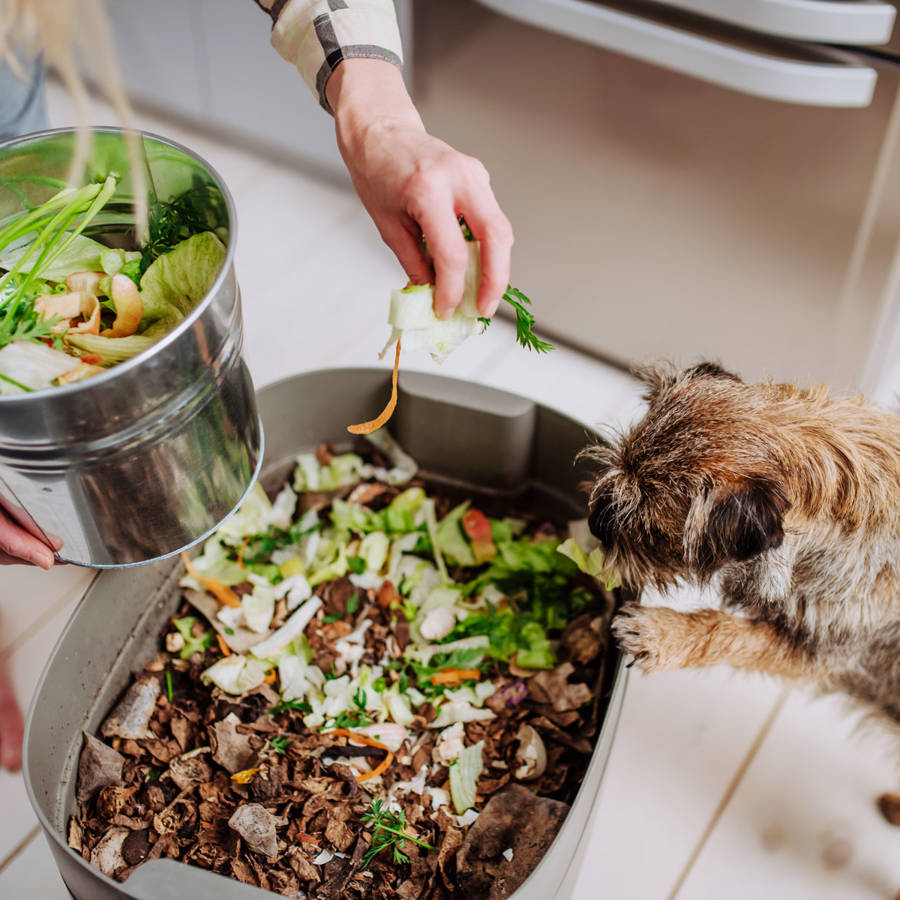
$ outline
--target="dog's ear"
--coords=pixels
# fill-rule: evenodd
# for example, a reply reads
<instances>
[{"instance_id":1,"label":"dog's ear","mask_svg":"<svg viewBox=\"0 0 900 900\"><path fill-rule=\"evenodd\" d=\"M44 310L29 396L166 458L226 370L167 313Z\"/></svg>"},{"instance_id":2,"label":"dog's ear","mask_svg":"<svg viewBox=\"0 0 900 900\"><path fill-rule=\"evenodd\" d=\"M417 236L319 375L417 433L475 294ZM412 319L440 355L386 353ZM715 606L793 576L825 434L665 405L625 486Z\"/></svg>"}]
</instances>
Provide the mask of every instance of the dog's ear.
<instances>
[{"instance_id":1,"label":"dog's ear","mask_svg":"<svg viewBox=\"0 0 900 900\"><path fill-rule=\"evenodd\" d=\"M717 362L709 361L704 361L689 368L684 372L685 376L691 379L704 377L715 378L741 383L741 378L737 375L727 370Z\"/></svg>"},{"instance_id":2,"label":"dog's ear","mask_svg":"<svg viewBox=\"0 0 900 900\"><path fill-rule=\"evenodd\" d=\"M634 374L645 386L643 399L651 404L668 388L672 387L677 382L677 371L672 365L665 363L645 366L635 370Z\"/></svg>"},{"instance_id":3,"label":"dog's ear","mask_svg":"<svg viewBox=\"0 0 900 900\"><path fill-rule=\"evenodd\" d=\"M742 383L739 376L727 370L718 363L711 361L704 361L681 371L670 364L664 363L647 366L636 370L635 375L645 384L644 399L651 405L659 398L661 394L681 381L688 381L705 377L726 380L738 383Z\"/></svg>"},{"instance_id":4,"label":"dog's ear","mask_svg":"<svg viewBox=\"0 0 900 900\"><path fill-rule=\"evenodd\" d=\"M731 488L718 488L696 498L691 508L685 525L684 540L685 560L691 569L701 574L710 574L728 561L744 561L780 545L784 537L783 520L790 503L782 487L769 479L751 479Z\"/></svg>"}]
</instances>

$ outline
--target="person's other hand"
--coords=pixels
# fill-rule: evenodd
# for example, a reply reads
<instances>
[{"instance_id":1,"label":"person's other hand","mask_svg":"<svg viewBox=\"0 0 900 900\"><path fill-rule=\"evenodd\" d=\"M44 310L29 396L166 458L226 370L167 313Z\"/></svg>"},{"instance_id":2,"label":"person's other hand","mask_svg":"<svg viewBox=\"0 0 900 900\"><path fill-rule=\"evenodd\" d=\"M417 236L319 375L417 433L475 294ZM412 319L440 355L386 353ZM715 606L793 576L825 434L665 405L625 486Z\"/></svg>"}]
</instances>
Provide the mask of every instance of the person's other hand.
<instances>
[{"instance_id":1,"label":"person's other hand","mask_svg":"<svg viewBox=\"0 0 900 900\"><path fill-rule=\"evenodd\" d=\"M12 771L20 770L22 761L23 721L21 710L16 699L11 680L7 669L5 660L0 660L0 768Z\"/></svg>"},{"instance_id":2,"label":"person's other hand","mask_svg":"<svg viewBox=\"0 0 900 900\"><path fill-rule=\"evenodd\" d=\"M326 88L327 99L335 115L338 144L358 194L387 245L392 249L413 283L436 283L434 309L441 318L449 317L461 301L468 256L457 216L463 215L474 237L482 244L482 278L478 295L478 309L483 316L494 315L509 281L512 228L493 195L486 169L477 159L464 155L427 132L405 88L400 71L390 63L374 59L350 59L342 62L331 76ZM426 254L421 241L424 236L431 259Z\"/></svg>"},{"instance_id":3,"label":"person's other hand","mask_svg":"<svg viewBox=\"0 0 900 900\"><path fill-rule=\"evenodd\" d=\"M0 565L28 563L38 566L44 569L50 569L54 563L54 555L50 548L41 541L22 528L0 509Z\"/></svg>"}]
</instances>

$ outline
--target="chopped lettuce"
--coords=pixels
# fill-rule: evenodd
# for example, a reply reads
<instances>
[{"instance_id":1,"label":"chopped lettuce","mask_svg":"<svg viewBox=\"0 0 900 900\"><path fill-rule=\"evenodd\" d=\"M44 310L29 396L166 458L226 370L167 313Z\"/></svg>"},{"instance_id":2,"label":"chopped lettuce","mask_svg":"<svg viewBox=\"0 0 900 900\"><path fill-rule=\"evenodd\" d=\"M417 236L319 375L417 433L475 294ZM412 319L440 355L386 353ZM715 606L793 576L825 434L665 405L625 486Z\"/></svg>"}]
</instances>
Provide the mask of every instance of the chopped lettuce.
<instances>
[{"instance_id":1,"label":"chopped lettuce","mask_svg":"<svg viewBox=\"0 0 900 900\"><path fill-rule=\"evenodd\" d=\"M271 620L274 613L276 594L276 590L266 582L255 584L253 592L242 597L242 607L246 626L251 630L262 635L268 633ZM258 576L249 576L260 580Z\"/></svg>"},{"instance_id":2,"label":"chopped lettuce","mask_svg":"<svg viewBox=\"0 0 900 900\"><path fill-rule=\"evenodd\" d=\"M202 653L212 644L212 632L206 629L196 638L192 632L193 627L199 620L193 616L187 616L173 620L173 625L184 640L184 644L179 654L181 659L188 659L196 652Z\"/></svg>"},{"instance_id":3,"label":"chopped lettuce","mask_svg":"<svg viewBox=\"0 0 900 900\"><path fill-rule=\"evenodd\" d=\"M384 532L377 531L366 535L362 540L359 547L358 554L364 561L367 570L378 573L382 570L387 560L390 547L390 540Z\"/></svg>"},{"instance_id":4,"label":"chopped lettuce","mask_svg":"<svg viewBox=\"0 0 900 900\"><path fill-rule=\"evenodd\" d=\"M438 523L436 531L436 543L443 556L452 564L471 566L475 565L475 558L471 547L462 530L461 521L470 504L466 502L459 505L452 510Z\"/></svg>"},{"instance_id":5,"label":"chopped lettuce","mask_svg":"<svg viewBox=\"0 0 900 900\"><path fill-rule=\"evenodd\" d=\"M240 695L259 687L265 679L265 671L260 663L250 658L236 654L218 660L201 674L201 679L206 683L211 682L227 693L235 695Z\"/></svg>"},{"instance_id":6,"label":"chopped lettuce","mask_svg":"<svg viewBox=\"0 0 900 900\"><path fill-rule=\"evenodd\" d=\"M204 543L202 553L192 561L194 569L202 576L210 578L217 578L226 585L231 586L247 581L247 572L235 561L227 558L232 549L224 544L218 532ZM188 587L198 590L204 590L204 586L190 575L186 573L179 582L181 586Z\"/></svg>"},{"instance_id":7,"label":"chopped lettuce","mask_svg":"<svg viewBox=\"0 0 900 900\"><path fill-rule=\"evenodd\" d=\"M349 453L334 456L326 466L321 465L313 453L304 453L297 456L293 487L297 492L310 491L328 491L356 483L363 477L364 462L357 454Z\"/></svg>"},{"instance_id":8,"label":"chopped lettuce","mask_svg":"<svg viewBox=\"0 0 900 900\"><path fill-rule=\"evenodd\" d=\"M260 484L256 482L237 511L224 521L220 526L217 533L222 536L226 543L236 546L240 545L244 537L259 534L265 531L269 524L272 510L272 505Z\"/></svg>"},{"instance_id":9,"label":"chopped lettuce","mask_svg":"<svg viewBox=\"0 0 900 900\"><path fill-rule=\"evenodd\" d=\"M449 770L450 789L454 807L457 813L461 815L469 809L474 806L478 780L483 772L483 754L484 742L480 740L477 744L463 749Z\"/></svg>"},{"instance_id":10,"label":"chopped lettuce","mask_svg":"<svg viewBox=\"0 0 900 900\"><path fill-rule=\"evenodd\" d=\"M611 590L618 586L619 582L616 574L607 568L603 548L598 544L586 554L574 537L571 537L557 546L557 552L572 560L581 572L600 579L607 590Z\"/></svg>"}]
</instances>

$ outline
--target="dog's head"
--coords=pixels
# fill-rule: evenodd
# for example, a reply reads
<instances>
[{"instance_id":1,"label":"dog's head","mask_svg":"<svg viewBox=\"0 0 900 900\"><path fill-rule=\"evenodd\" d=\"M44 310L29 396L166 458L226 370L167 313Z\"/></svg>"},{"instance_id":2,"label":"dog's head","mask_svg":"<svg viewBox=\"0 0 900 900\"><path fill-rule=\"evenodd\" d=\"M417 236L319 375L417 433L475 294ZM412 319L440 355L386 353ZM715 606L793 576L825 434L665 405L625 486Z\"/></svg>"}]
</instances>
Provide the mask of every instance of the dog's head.
<instances>
[{"instance_id":1,"label":"dog's head","mask_svg":"<svg viewBox=\"0 0 900 900\"><path fill-rule=\"evenodd\" d=\"M595 477L590 486L590 528L606 549L608 561L628 585L639 588L649 583L664 588L681 576L706 579L728 562L744 561L779 545L783 538L783 519L790 505L779 459L761 411L763 400L756 388L714 364L704 363L681 372L657 367L642 372L649 409L641 421L611 444L592 447L583 454L595 465Z\"/></svg>"}]
</instances>

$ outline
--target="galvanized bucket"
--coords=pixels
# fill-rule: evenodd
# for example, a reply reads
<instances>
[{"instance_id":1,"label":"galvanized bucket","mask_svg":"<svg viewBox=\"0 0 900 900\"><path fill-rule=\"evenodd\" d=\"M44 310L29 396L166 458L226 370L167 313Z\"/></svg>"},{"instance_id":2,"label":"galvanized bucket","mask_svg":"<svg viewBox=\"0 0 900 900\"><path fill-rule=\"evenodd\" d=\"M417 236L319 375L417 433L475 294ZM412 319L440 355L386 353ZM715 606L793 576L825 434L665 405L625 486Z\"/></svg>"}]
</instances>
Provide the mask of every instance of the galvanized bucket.
<instances>
[{"instance_id":1,"label":"galvanized bucket","mask_svg":"<svg viewBox=\"0 0 900 900\"><path fill-rule=\"evenodd\" d=\"M251 379L241 356L242 330L240 298L233 265L236 230L233 202L219 175L189 150L163 138L145 134L141 137L152 200L166 201L198 186L227 210L226 261L206 296L174 330L141 354L83 382L22 395L0 397L0 505L26 529L57 547L60 561L102 568L134 565L165 557L201 541L238 505L256 478L262 457L262 434ZM0 224L24 205L45 201L56 190L41 180L65 178L73 151L74 131L61 129L32 135L0 145ZM122 133L112 128L93 133L87 173L122 173L115 197L95 223L95 231L125 237L133 226L132 193Z\"/></svg>"},{"instance_id":2,"label":"galvanized bucket","mask_svg":"<svg viewBox=\"0 0 900 900\"><path fill-rule=\"evenodd\" d=\"M76 777L83 730L94 734L133 676L157 653L159 634L180 604L180 567L164 562L135 571L100 573L64 630L36 689L26 725L24 771L28 793L66 886L77 900L264 900L270 893L183 863L158 859L139 865L123 884L110 879L67 846L68 821L76 809ZM572 461L590 435L582 425L526 398L452 378L415 373L400 374L400 401L390 429L429 479L519 505L528 497L554 517L583 517L587 509L579 485L589 472ZM321 442L345 443L347 423L365 419L390 390L390 374L381 368L316 371L294 376L260 391L259 402L268 437L263 483L273 492L293 467L297 453L312 450ZM610 639L601 695L605 706L597 740L578 793L558 835L537 867L509 900L571 900L589 840L589 832L625 693L627 675L621 654ZM622 600L636 599L622 592Z\"/></svg>"}]
</instances>

